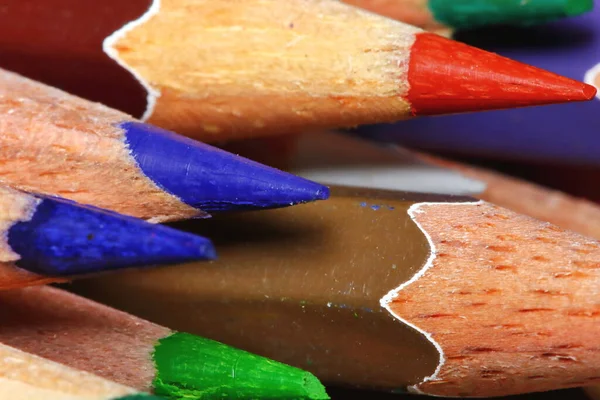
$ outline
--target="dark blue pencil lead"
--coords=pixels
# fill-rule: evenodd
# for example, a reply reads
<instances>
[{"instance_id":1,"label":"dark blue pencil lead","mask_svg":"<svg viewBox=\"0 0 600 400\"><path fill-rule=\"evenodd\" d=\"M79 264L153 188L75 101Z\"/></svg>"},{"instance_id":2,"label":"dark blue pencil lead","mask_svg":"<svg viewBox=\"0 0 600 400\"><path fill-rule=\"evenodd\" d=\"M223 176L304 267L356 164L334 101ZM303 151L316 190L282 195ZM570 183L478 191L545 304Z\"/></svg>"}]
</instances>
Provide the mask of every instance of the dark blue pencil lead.
<instances>
[{"instance_id":1,"label":"dark blue pencil lead","mask_svg":"<svg viewBox=\"0 0 600 400\"><path fill-rule=\"evenodd\" d=\"M7 236L8 246L21 257L14 263L20 268L43 275L60 276L67 276L92 273L127 268L181 263L195 260L214 259L216 255L212 243L208 239L176 230L166 226L150 224L145 221L89 206L82 206L67 200L41 197L42 201L36 206L30 219L26 221L17 222L8 229Z\"/></svg>"},{"instance_id":2,"label":"dark blue pencil lead","mask_svg":"<svg viewBox=\"0 0 600 400\"><path fill-rule=\"evenodd\" d=\"M322 185L232 154L213 147L153 126L136 122L126 122L120 125L125 131L126 140L132 155L145 175L151 179L164 190L174 195L187 204L205 211L212 212L247 209L274 208L326 199L329 195L328 188Z\"/></svg>"}]
</instances>

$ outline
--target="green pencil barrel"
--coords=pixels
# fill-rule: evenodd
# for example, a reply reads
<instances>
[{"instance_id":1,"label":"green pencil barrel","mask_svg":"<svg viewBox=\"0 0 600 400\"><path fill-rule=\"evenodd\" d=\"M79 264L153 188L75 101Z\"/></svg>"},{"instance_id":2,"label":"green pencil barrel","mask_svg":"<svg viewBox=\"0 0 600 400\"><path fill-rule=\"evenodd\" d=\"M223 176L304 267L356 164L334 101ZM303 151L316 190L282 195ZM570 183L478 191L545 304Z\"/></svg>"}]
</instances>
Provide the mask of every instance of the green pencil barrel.
<instances>
[{"instance_id":1,"label":"green pencil barrel","mask_svg":"<svg viewBox=\"0 0 600 400\"><path fill-rule=\"evenodd\" d=\"M201 400L212 399L290 399L324 400L329 398L319 380L308 372L237 349L212 340L185 333L176 333L160 340L153 355L157 373L153 384L155 394L172 399Z\"/></svg>"},{"instance_id":2,"label":"green pencil barrel","mask_svg":"<svg viewBox=\"0 0 600 400\"><path fill-rule=\"evenodd\" d=\"M510 24L521 24L525 25L542 23L546 21L568 16L578 15L590 11L593 7L593 0L429 0L429 7L437 21L456 28L470 28L487 25Z\"/></svg>"}]
</instances>

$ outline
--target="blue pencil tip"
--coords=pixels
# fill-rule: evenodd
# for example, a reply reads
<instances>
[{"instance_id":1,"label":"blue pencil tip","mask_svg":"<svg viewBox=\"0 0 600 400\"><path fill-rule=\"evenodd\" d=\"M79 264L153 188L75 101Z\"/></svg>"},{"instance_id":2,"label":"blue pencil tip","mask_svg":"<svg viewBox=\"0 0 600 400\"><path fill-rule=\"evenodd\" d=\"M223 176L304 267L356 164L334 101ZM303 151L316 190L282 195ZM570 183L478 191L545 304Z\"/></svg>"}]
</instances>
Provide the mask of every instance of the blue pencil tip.
<instances>
[{"instance_id":1,"label":"blue pencil tip","mask_svg":"<svg viewBox=\"0 0 600 400\"><path fill-rule=\"evenodd\" d=\"M138 122L126 122L120 125L124 130L130 151L143 173L164 190L192 206L208 212L282 207L329 198L329 191L325 186L261 164L159 128Z\"/></svg>"},{"instance_id":2,"label":"blue pencil tip","mask_svg":"<svg viewBox=\"0 0 600 400\"><path fill-rule=\"evenodd\" d=\"M17 223L8 229L8 245L21 257L15 264L24 269L40 274L56 276L68 276L134 267L141 267L180 263L196 260L214 259L216 255L214 247L208 239L176 230L162 225L156 225L134 218L88 206L82 206L66 200L42 197L42 202L38 205L32 218L28 221Z\"/></svg>"}]
</instances>

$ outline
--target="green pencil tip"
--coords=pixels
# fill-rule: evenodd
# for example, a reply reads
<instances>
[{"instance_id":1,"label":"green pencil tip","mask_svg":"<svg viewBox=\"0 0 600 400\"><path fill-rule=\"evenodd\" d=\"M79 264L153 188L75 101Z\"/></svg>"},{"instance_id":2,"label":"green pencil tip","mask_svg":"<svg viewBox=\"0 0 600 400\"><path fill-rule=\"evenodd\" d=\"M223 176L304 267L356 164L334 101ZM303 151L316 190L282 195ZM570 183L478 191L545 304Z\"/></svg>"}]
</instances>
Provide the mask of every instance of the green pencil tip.
<instances>
[{"instance_id":1,"label":"green pencil tip","mask_svg":"<svg viewBox=\"0 0 600 400\"><path fill-rule=\"evenodd\" d=\"M429 7L435 19L440 22L455 28L471 28L489 25L507 24L520 25L527 25L543 23L555 19L582 14L593 9L593 0L429 0Z\"/></svg>"},{"instance_id":2,"label":"green pencil tip","mask_svg":"<svg viewBox=\"0 0 600 400\"><path fill-rule=\"evenodd\" d=\"M583 14L592 10L594 6L594 0L567 0L567 4L565 9L568 16L574 16L578 15Z\"/></svg>"},{"instance_id":3,"label":"green pencil tip","mask_svg":"<svg viewBox=\"0 0 600 400\"><path fill-rule=\"evenodd\" d=\"M175 333L160 340L154 351L153 358L156 369L156 376L153 382L154 392L169 399L201 400L220 399L254 399L325 400L329 399L324 387L315 376L305 371L207 339L184 333Z\"/></svg>"}]
</instances>

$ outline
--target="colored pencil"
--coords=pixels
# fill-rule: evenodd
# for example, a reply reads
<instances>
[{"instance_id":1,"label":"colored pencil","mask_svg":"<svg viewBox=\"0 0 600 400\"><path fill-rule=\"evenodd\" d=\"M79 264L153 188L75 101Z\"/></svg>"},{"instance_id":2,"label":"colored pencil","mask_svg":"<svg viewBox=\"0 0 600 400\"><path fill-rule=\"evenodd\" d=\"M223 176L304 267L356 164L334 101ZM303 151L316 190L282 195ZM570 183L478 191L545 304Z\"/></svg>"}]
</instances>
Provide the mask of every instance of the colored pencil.
<instances>
[{"instance_id":1,"label":"colored pencil","mask_svg":"<svg viewBox=\"0 0 600 400\"><path fill-rule=\"evenodd\" d=\"M59 281L78 276L127 268L181 263L197 260L215 259L215 251L210 240L164 226L151 224L144 221L88 206L82 206L66 200L31 195L0 186L0 290Z\"/></svg>"},{"instance_id":2,"label":"colored pencil","mask_svg":"<svg viewBox=\"0 0 600 400\"><path fill-rule=\"evenodd\" d=\"M596 191L590 183L597 175L597 171L581 181L582 170L556 166L552 168L546 166L538 168L553 178L547 181L563 187L563 179L577 175L576 183L586 187L575 196L544 186L505 175L498 172L383 143L378 143L338 132L322 131L297 135L246 140L226 146L231 151L240 152L246 156L327 184L411 192L471 196L532 217L600 240L600 205L580 196L593 197ZM517 163L519 171L527 167Z\"/></svg>"},{"instance_id":3,"label":"colored pencil","mask_svg":"<svg viewBox=\"0 0 600 400\"><path fill-rule=\"evenodd\" d=\"M225 398L248 399L264 398L315 399L328 399L324 389L316 378L307 372L206 339L185 333L177 332L47 285L0 292L0 343L76 369L87 372L141 391L148 391L174 399L220 399ZM162 298L156 305L168 299Z\"/></svg>"},{"instance_id":4,"label":"colored pencil","mask_svg":"<svg viewBox=\"0 0 600 400\"><path fill-rule=\"evenodd\" d=\"M0 174L2 183L24 190L59 196L157 222L172 219L198 216L208 212L286 206L327 197L327 188L317 184L158 128L138 122L126 115L98 104L89 102L9 72L0 70Z\"/></svg>"},{"instance_id":5,"label":"colored pencil","mask_svg":"<svg viewBox=\"0 0 600 400\"><path fill-rule=\"evenodd\" d=\"M548 107L488 112L462 116L458 115L408 121L399 124L368 127L360 132L370 137L424 150L447 154L468 155L503 160L596 166L600 165L600 141L598 137L598 114L600 110L600 96L585 104L569 105L553 105ZM576 79L583 80L600 88L600 7L590 13L575 18L527 29L489 29L461 35L460 39L474 45L498 52L505 56Z\"/></svg>"},{"instance_id":6,"label":"colored pencil","mask_svg":"<svg viewBox=\"0 0 600 400\"><path fill-rule=\"evenodd\" d=\"M317 132L282 138L271 138L244 142L246 155L326 184L340 185L378 189L452 195L468 195L532 217L600 240L600 207L596 203L533 183L507 176L497 172L408 150L395 145L376 143L337 132ZM559 175L555 169L548 173L553 176Z\"/></svg>"},{"instance_id":7,"label":"colored pencil","mask_svg":"<svg viewBox=\"0 0 600 400\"><path fill-rule=\"evenodd\" d=\"M115 280L108 277L75 282L76 289L92 297L164 323L217 339L307 369L327 383L393 390L405 388L421 393L450 396L495 396L596 384L600 358L594 348L598 348L596 290L600 280L597 264L599 249L597 241L484 202L468 198L365 189L333 188L330 201L279 210L219 216L201 225L190 220L185 226L187 230L210 233L220 249L219 260L206 265L185 266L172 270L127 273ZM168 296L169 303L149 304L149 299Z\"/></svg>"},{"instance_id":8,"label":"colored pencil","mask_svg":"<svg viewBox=\"0 0 600 400\"><path fill-rule=\"evenodd\" d=\"M14 400L160 400L159 398L101 378L85 372L76 370L5 345L0 344L0 395L1 399Z\"/></svg>"},{"instance_id":9,"label":"colored pencil","mask_svg":"<svg viewBox=\"0 0 600 400\"><path fill-rule=\"evenodd\" d=\"M550 20L582 14L593 9L593 0L536 0L530 1L508 0L343 0L344 2L432 31L448 31L454 29L468 29L488 25L504 25L508 24L519 25L528 25L545 23Z\"/></svg>"},{"instance_id":10,"label":"colored pencil","mask_svg":"<svg viewBox=\"0 0 600 400\"><path fill-rule=\"evenodd\" d=\"M323 182L392 190L404 190L421 192L428 191L440 194L469 195L575 232L600 240L600 206L593 202L492 171L393 146L374 143L339 133L319 132L284 138L271 138L263 140L246 141L243 145L246 154L276 165L281 168L289 168L300 174ZM600 386L587 386L586 391L591 399L600 399ZM555 169L547 173L553 177L560 176Z\"/></svg>"},{"instance_id":11,"label":"colored pencil","mask_svg":"<svg viewBox=\"0 0 600 400\"><path fill-rule=\"evenodd\" d=\"M87 3L76 0L51 0L32 4L18 0L5 1L0 19L0 66L114 107L167 129L196 138L215 141L237 137L279 134L319 127L346 127L361 124L394 121L420 115L464 112L592 99L595 91L592 87L494 55L333 0L134 0L126 2L115 0Z\"/></svg>"},{"instance_id":12,"label":"colored pencil","mask_svg":"<svg viewBox=\"0 0 600 400\"><path fill-rule=\"evenodd\" d=\"M600 207L597 203L553 189L540 185L504 175L493 171L422 154L418 156L430 164L437 165L460 172L462 176L484 183L485 189L479 193L472 196L533 217L596 239L600 241Z\"/></svg>"}]
</instances>

